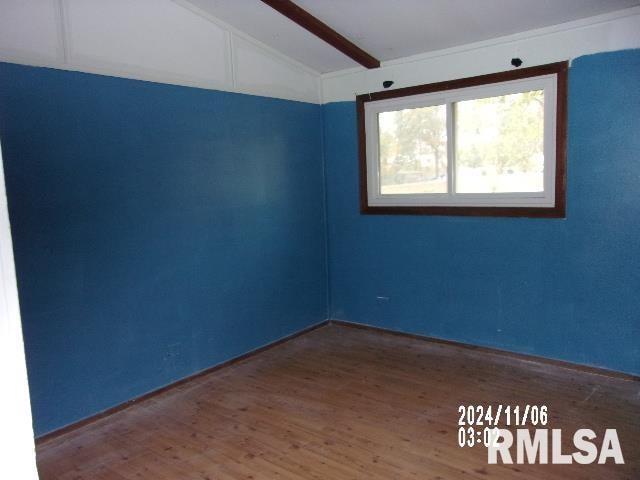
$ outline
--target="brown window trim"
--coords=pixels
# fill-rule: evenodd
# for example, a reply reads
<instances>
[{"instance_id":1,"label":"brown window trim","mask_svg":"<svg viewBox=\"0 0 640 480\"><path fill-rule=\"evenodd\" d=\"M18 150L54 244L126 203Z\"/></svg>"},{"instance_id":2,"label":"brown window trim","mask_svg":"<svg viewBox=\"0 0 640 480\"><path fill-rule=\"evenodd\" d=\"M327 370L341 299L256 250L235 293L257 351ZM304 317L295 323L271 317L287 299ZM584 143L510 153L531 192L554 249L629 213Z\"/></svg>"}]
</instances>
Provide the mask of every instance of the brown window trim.
<instances>
[{"instance_id":1,"label":"brown window trim","mask_svg":"<svg viewBox=\"0 0 640 480\"><path fill-rule=\"evenodd\" d=\"M459 79L358 95L356 99L359 145L360 197L360 211L364 214L442 215L477 216L533 217L552 218L566 218L566 144L567 122L567 88L568 62L564 61L545 65ZM555 201L554 207L478 207L456 206L368 206L366 152L365 107L366 102L463 88L535 77L550 74L557 74L556 144Z\"/></svg>"}]
</instances>

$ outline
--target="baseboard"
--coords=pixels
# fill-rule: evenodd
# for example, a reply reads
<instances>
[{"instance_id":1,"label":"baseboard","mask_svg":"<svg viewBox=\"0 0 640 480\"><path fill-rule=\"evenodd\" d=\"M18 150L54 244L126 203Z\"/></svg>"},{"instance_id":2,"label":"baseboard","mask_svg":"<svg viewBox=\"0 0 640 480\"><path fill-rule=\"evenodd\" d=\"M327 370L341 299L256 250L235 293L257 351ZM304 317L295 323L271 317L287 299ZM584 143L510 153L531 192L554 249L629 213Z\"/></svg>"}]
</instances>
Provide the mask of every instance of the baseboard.
<instances>
[{"instance_id":1,"label":"baseboard","mask_svg":"<svg viewBox=\"0 0 640 480\"><path fill-rule=\"evenodd\" d=\"M581 372L588 373L629 381L640 382L640 376L599 367L589 366L562 360L554 359L528 354L509 351L491 347L480 346L461 342L405 332L359 323L341 320L332 319L327 322L331 325L335 325L365 330L409 338L481 352L487 353L519 360L563 368Z\"/></svg>"},{"instance_id":2,"label":"baseboard","mask_svg":"<svg viewBox=\"0 0 640 480\"><path fill-rule=\"evenodd\" d=\"M200 371L164 386L144 394L73 423L35 438L35 444L38 446L87 425L95 422L139 403L166 392L191 381L248 359L264 352L329 324L329 320L325 320L318 323L269 343L263 346Z\"/></svg>"},{"instance_id":3,"label":"baseboard","mask_svg":"<svg viewBox=\"0 0 640 480\"><path fill-rule=\"evenodd\" d=\"M465 343L461 342L405 332L364 324L334 319L323 321L221 363L190 375L179 380L112 407L93 415L35 438L35 442L37 446L90 424L189 382L197 378L202 377L260 354L310 332L328 325L333 325L363 330L408 338L501 356L519 360L557 367L630 381L640 382L640 376L603 368L590 366L554 359Z\"/></svg>"}]
</instances>

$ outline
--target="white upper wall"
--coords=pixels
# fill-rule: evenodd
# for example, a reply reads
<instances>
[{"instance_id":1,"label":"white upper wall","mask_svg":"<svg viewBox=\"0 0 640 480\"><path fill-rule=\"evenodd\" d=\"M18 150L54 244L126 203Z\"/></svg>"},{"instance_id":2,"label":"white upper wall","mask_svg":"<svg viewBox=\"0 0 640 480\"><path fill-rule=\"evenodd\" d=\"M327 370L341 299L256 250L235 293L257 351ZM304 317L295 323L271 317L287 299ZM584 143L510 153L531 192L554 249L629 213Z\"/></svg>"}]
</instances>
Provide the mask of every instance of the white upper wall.
<instances>
[{"instance_id":1,"label":"white upper wall","mask_svg":"<svg viewBox=\"0 0 640 480\"><path fill-rule=\"evenodd\" d=\"M253 94L318 103L320 89L319 74L230 26L183 0L0 0L0 61L94 73L173 84Z\"/></svg>"},{"instance_id":2,"label":"white upper wall","mask_svg":"<svg viewBox=\"0 0 640 480\"><path fill-rule=\"evenodd\" d=\"M582 19L640 5L640 0L392 0L295 0L295 3L381 61L388 61L414 55L473 43L516 33ZM288 56L323 74L359 66L357 62L327 44L260 0L187 0L198 7Z\"/></svg>"},{"instance_id":3,"label":"white upper wall","mask_svg":"<svg viewBox=\"0 0 640 480\"><path fill-rule=\"evenodd\" d=\"M524 67L572 59L586 54L634 48L640 48L640 6L625 10L485 41L385 62L381 68L373 70L357 68L322 75L322 103L353 100L357 94L383 90L382 83L385 79L394 81L392 89L508 70L514 68L509 64L513 57L522 58Z\"/></svg>"},{"instance_id":4,"label":"white upper wall","mask_svg":"<svg viewBox=\"0 0 640 480\"><path fill-rule=\"evenodd\" d=\"M393 80L396 88L511 69L510 58L520 57L526 67L575 58L584 54L640 47L640 6L585 19L489 40L384 62L380 69L368 70L359 67L322 75L220 20L195 4L207 3L201 0L0 0L0 61L88 72L158 82L253 94L316 103L353 100L357 94L381 90L383 80Z\"/></svg>"}]
</instances>

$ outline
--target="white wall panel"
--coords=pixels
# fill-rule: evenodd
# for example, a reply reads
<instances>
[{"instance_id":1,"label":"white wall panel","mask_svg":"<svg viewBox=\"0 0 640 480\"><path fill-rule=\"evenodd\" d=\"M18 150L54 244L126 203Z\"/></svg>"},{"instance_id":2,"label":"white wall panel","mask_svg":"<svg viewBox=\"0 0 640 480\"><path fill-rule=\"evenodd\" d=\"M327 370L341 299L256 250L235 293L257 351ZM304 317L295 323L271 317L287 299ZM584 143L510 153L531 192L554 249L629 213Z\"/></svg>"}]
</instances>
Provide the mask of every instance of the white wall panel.
<instances>
[{"instance_id":1,"label":"white wall panel","mask_svg":"<svg viewBox=\"0 0 640 480\"><path fill-rule=\"evenodd\" d=\"M213 17L186 0L0 0L0 61L56 68L204 88L232 91L318 103L320 89L319 74ZM231 37L239 39L240 49L237 56L241 64L235 65ZM238 73L238 82L233 76Z\"/></svg>"},{"instance_id":2,"label":"white wall panel","mask_svg":"<svg viewBox=\"0 0 640 480\"><path fill-rule=\"evenodd\" d=\"M238 90L253 93L267 95L275 93L281 97L306 101L319 102L319 77L305 70L296 67L279 55L262 49L244 38L233 35L233 46L236 82Z\"/></svg>"},{"instance_id":3,"label":"white wall panel","mask_svg":"<svg viewBox=\"0 0 640 480\"><path fill-rule=\"evenodd\" d=\"M324 102L351 100L359 93L381 90L382 80L395 80L394 88L510 69L509 60L515 56L521 57L527 67L598 52L640 47L640 7L482 42L387 62L379 69L366 71L359 68L323 75L321 90L318 74L213 17L185 0L0 0L0 61L46 66L154 81L249 93L317 103L322 98Z\"/></svg>"},{"instance_id":4,"label":"white wall panel","mask_svg":"<svg viewBox=\"0 0 640 480\"><path fill-rule=\"evenodd\" d=\"M169 1L147 0L64 0L65 28L71 63L89 70L118 73L139 78L201 86L230 88L232 84L227 31L186 9Z\"/></svg>"},{"instance_id":5,"label":"white wall panel","mask_svg":"<svg viewBox=\"0 0 640 480\"><path fill-rule=\"evenodd\" d=\"M0 0L0 58L9 61L37 64L41 63L52 64L62 63L63 59L62 34L60 30L59 13L59 5L57 0Z\"/></svg>"}]
</instances>

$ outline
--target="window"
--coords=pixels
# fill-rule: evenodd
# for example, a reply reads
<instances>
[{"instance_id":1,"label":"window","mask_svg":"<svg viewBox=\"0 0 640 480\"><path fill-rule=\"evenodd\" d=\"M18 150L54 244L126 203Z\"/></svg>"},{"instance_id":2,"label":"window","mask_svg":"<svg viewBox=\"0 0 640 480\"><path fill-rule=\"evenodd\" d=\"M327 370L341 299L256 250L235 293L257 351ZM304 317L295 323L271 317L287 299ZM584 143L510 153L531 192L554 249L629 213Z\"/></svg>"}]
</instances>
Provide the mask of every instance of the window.
<instances>
[{"instance_id":1,"label":"window","mask_svg":"<svg viewBox=\"0 0 640 480\"><path fill-rule=\"evenodd\" d=\"M360 144L361 208L362 213L565 217L565 162L567 61L553 64L445 82L361 95L357 97Z\"/></svg>"}]
</instances>

